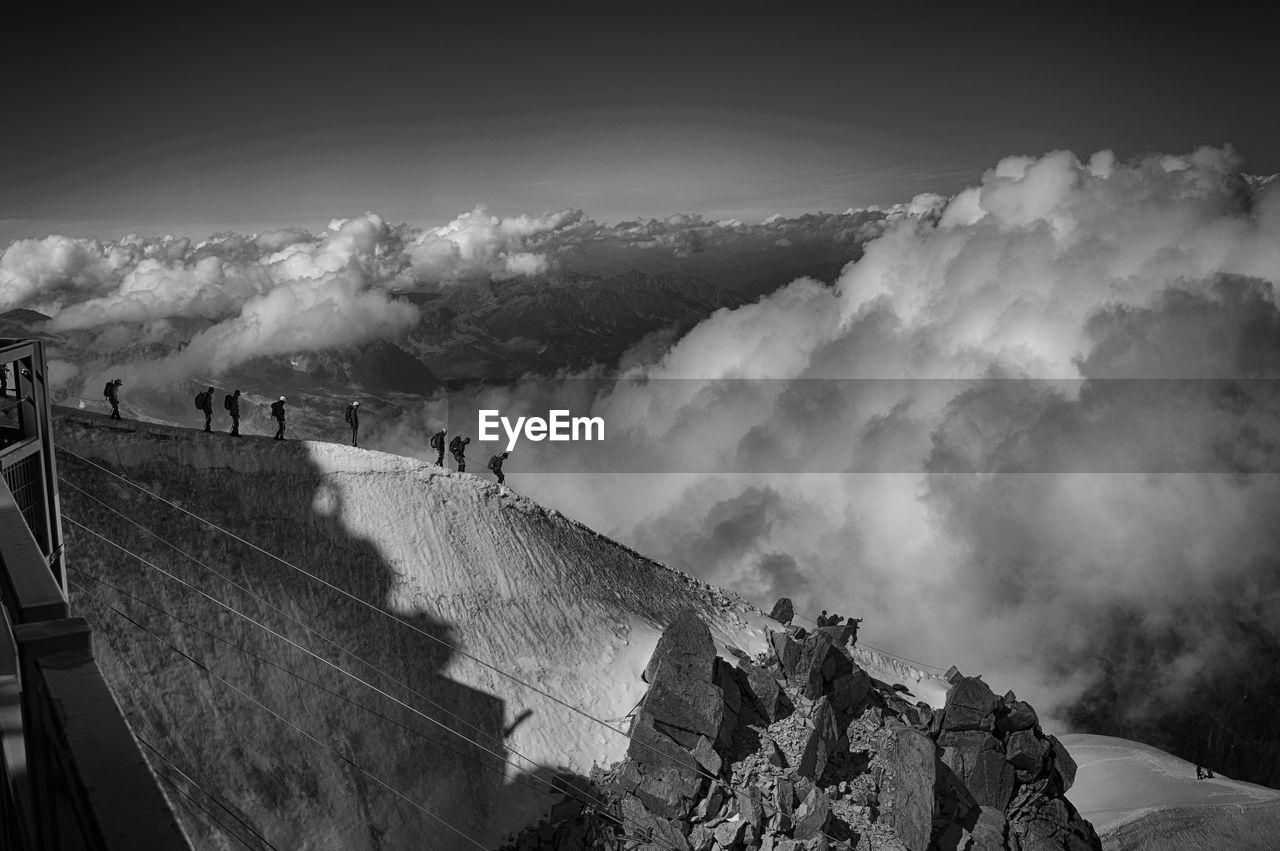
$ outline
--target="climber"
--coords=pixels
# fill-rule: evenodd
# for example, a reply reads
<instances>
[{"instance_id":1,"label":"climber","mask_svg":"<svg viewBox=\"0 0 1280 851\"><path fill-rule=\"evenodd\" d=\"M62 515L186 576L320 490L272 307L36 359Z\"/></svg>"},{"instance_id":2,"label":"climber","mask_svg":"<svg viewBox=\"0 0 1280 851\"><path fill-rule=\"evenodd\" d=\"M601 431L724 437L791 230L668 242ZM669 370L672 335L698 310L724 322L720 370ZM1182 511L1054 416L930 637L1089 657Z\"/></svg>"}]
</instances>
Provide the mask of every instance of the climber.
<instances>
[{"instance_id":1,"label":"climber","mask_svg":"<svg viewBox=\"0 0 1280 851\"><path fill-rule=\"evenodd\" d=\"M444 455L446 447L445 437L446 433L446 429L442 428L432 435L430 442L430 446L438 451L438 456L436 466L440 467L444 467Z\"/></svg>"},{"instance_id":2,"label":"climber","mask_svg":"<svg viewBox=\"0 0 1280 851\"><path fill-rule=\"evenodd\" d=\"M119 387L122 386L122 381L117 378L108 382L104 389L104 395L110 404L112 410L110 416L111 419L121 420L119 409Z\"/></svg>"},{"instance_id":3,"label":"climber","mask_svg":"<svg viewBox=\"0 0 1280 851\"><path fill-rule=\"evenodd\" d=\"M863 619L850 617L846 624L844 633L842 635L842 643L847 646L852 647L856 645L858 628Z\"/></svg>"},{"instance_id":4,"label":"climber","mask_svg":"<svg viewBox=\"0 0 1280 851\"><path fill-rule=\"evenodd\" d=\"M503 485L505 481L505 477L503 471L503 461L508 458L510 453L504 450L502 453L492 456L488 463L488 469L496 475L499 485Z\"/></svg>"},{"instance_id":5,"label":"climber","mask_svg":"<svg viewBox=\"0 0 1280 851\"><path fill-rule=\"evenodd\" d=\"M824 608L816 619L816 625L819 627L824 627L828 625L828 619L827 612Z\"/></svg>"},{"instance_id":6,"label":"climber","mask_svg":"<svg viewBox=\"0 0 1280 851\"><path fill-rule=\"evenodd\" d=\"M231 436L240 436L239 429L240 411L239 404L240 390L236 389L234 393L226 394L224 398L224 409L230 414L232 421Z\"/></svg>"},{"instance_id":7,"label":"climber","mask_svg":"<svg viewBox=\"0 0 1280 851\"><path fill-rule=\"evenodd\" d=\"M458 466L457 467L458 472L465 472L465 465L466 459L465 452L465 448L471 440L460 435L456 435L450 443L449 448Z\"/></svg>"},{"instance_id":8,"label":"climber","mask_svg":"<svg viewBox=\"0 0 1280 851\"><path fill-rule=\"evenodd\" d=\"M197 394L195 401L197 409L202 411L205 417L204 430L207 433L211 432L212 404L212 399L214 388L211 386L204 392Z\"/></svg>"},{"instance_id":9,"label":"climber","mask_svg":"<svg viewBox=\"0 0 1280 851\"><path fill-rule=\"evenodd\" d=\"M352 446L359 446L357 441L359 425L359 401L353 401L346 410L345 418L346 423L351 427L352 433Z\"/></svg>"},{"instance_id":10,"label":"climber","mask_svg":"<svg viewBox=\"0 0 1280 851\"><path fill-rule=\"evenodd\" d=\"M282 395L278 401L272 403L271 408L271 413L278 423L278 429L274 439L277 440L284 440L285 426L285 405L286 397Z\"/></svg>"}]
</instances>

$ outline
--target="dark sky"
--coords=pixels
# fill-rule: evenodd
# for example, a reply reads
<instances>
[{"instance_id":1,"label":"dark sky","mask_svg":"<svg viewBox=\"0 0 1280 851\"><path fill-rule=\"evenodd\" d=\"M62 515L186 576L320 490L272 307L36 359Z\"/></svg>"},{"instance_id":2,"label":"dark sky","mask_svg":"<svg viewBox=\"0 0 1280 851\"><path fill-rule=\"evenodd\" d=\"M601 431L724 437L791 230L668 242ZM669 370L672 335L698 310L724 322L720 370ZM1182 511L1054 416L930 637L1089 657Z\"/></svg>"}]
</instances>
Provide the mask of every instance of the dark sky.
<instances>
[{"instance_id":1,"label":"dark sky","mask_svg":"<svg viewBox=\"0 0 1280 851\"><path fill-rule=\"evenodd\" d=\"M900 201L922 191L951 192L974 181L1002 156L1069 148L1082 157L1106 147L1123 156L1150 150L1184 152L1203 144L1233 143L1255 173L1280 171L1280 115L1271 103L1278 72L1258 27L1218 3L1193 16L1138 10L1123 18L1105 8L1073 4L1033 14L1012 5L893 11L847 4L838 12L805 11L797 4L775 4L772 13L748 13L742 4L690 9L600 4L596 12L564 12L554 3L524 12L500 12L486 5L328 11L317 4L267 12L254 6L176 4L167 11L20 9L6 19L4 120L0 122L0 239L51 232L108 236L131 230L204 234L223 227L313 226L371 209L396 222L441 223L481 202L502 215L579 206L599 220L688 212L750 218Z\"/></svg>"}]
</instances>

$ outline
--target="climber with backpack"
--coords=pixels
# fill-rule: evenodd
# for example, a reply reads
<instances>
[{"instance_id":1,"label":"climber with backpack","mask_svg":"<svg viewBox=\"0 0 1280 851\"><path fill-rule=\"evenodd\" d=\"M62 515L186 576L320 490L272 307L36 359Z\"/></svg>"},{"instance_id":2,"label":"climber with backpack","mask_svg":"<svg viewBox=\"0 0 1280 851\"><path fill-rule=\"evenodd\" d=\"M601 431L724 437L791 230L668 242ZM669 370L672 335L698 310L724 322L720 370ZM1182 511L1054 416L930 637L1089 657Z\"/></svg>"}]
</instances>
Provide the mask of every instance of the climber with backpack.
<instances>
[{"instance_id":1,"label":"climber with backpack","mask_svg":"<svg viewBox=\"0 0 1280 851\"><path fill-rule=\"evenodd\" d=\"M504 450L502 453L492 456L488 463L488 469L496 475L499 485L503 485L505 481L505 477L503 471L503 462L508 458L510 453Z\"/></svg>"},{"instance_id":2,"label":"climber with backpack","mask_svg":"<svg viewBox=\"0 0 1280 851\"><path fill-rule=\"evenodd\" d=\"M278 401L272 403L271 408L271 413L278 423L278 429L274 439L277 440L284 440L285 426L285 405L286 397L282 395Z\"/></svg>"},{"instance_id":3,"label":"climber with backpack","mask_svg":"<svg viewBox=\"0 0 1280 851\"><path fill-rule=\"evenodd\" d=\"M215 389L211 386L204 391L195 395L195 405L197 409L203 412L205 416L204 431L207 433L211 432L212 402L212 397Z\"/></svg>"},{"instance_id":4,"label":"climber with backpack","mask_svg":"<svg viewBox=\"0 0 1280 851\"><path fill-rule=\"evenodd\" d=\"M111 411L110 418L120 420L118 391L120 386L122 386L122 381L118 378L106 383L104 390L104 395L111 406Z\"/></svg>"},{"instance_id":5,"label":"climber with backpack","mask_svg":"<svg viewBox=\"0 0 1280 851\"><path fill-rule=\"evenodd\" d=\"M430 446L438 451L438 456L436 466L443 467L445 449L446 445L445 441L446 429L442 428L432 435L430 442Z\"/></svg>"},{"instance_id":6,"label":"climber with backpack","mask_svg":"<svg viewBox=\"0 0 1280 851\"><path fill-rule=\"evenodd\" d=\"M457 464L458 473L465 472L465 466L466 462L465 449L466 445L470 442L470 438L466 438L457 434L449 444L449 448Z\"/></svg>"},{"instance_id":7,"label":"climber with backpack","mask_svg":"<svg viewBox=\"0 0 1280 851\"><path fill-rule=\"evenodd\" d=\"M240 411L239 404L240 390L236 389L233 394L226 394L224 398L224 409L230 414L232 421L231 436L240 436L239 429Z\"/></svg>"},{"instance_id":8,"label":"climber with backpack","mask_svg":"<svg viewBox=\"0 0 1280 851\"><path fill-rule=\"evenodd\" d=\"M358 446L357 440L359 424L359 401L353 401L346 410L345 415L345 421L351 427L352 433L352 446Z\"/></svg>"}]
</instances>

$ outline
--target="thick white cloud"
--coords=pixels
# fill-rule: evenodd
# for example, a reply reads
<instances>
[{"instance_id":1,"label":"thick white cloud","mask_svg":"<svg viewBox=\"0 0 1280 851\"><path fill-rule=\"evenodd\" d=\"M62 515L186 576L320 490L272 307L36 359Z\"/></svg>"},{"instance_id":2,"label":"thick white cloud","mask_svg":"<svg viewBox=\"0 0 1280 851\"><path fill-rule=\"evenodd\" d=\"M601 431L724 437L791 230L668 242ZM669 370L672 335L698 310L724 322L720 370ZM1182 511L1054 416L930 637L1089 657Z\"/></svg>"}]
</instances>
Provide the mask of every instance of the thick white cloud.
<instances>
[{"instance_id":1,"label":"thick white cloud","mask_svg":"<svg viewBox=\"0 0 1280 851\"><path fill-rule=\"evenodd\" d=\"M1088 379L1280 377L1280 190L1273 184L1250 189L1231 150L1204 149L1182 157L1154 156L1123 162L1104 151L1083 164L1069 152L1006 159L934 215L897 218L832 288L801 280L753 305L716 313L669 349L663 358L591 404L612 427L608 453L576 456L549 444L521 443L508 472L518 486L693 573L761 596L794 590L807 609L832 608L867 616L866 640L942 665L958 664L1061 710L1103 675L1098 659L1109 657L1111 686L1123 675L1121 710L1140 713L1227 657L1234 622L1278 614L1277 536L1267 518L1280 509L1280 481L1272 474L1280 429L1267 388L1240 394L1215 385L1119 384ZM615 476L519 475L528 470L624 472ZM645 465L686 474L636 478ZM682 379L767 379L702 382Z\"/></svg>"},{"instance_id":2,"label":"thick white cloud","mask_svg":"<svg viewBox=\"0 0 1280 851\"><path fill-rule=\"evenodd\" d=\"M415 278L428 282L453 282L487 278L497 279L542 274L550 268L550 261L545 253L535 249L547 244L551 239L588 221L580 210L566 210L534 216L523 215L504 218L491 214L483 204L445 225L424 231L410 244L409 253Z\"/></svg>"},{"instance_id":3,"label":"thick white cloud","mask_svg":"<svg viewBox=\"0 0 1280 851\"><path fill-rule=\"evenodd\" d=\"M219 374L254 357L344 346L405 332L419 317L416 308L389 295L390 289L408 282L408 261L399 247L399 234L374 213L338 221L317 237L296 228L257 235L218 234L193 246L186 238L129 236L113 243L56 236L12 243L0 257L0 308L29 307L51 315L48 329L55 332L93 331L93 347L103 352L140 346L181 344L178 351L141 359L133 355L100 368L127 379L132 386L165 385L198 374ZM100 376L90 369L83 378L90 390Z\"/></svg>"}]
</instances>

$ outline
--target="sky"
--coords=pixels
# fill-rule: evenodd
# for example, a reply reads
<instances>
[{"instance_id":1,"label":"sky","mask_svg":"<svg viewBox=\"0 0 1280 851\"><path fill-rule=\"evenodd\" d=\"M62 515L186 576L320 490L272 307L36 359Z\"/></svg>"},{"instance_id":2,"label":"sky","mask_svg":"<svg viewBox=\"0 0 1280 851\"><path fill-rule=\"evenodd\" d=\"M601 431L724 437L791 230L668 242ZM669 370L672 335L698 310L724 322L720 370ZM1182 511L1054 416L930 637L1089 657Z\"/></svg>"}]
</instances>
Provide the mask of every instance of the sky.
<instances>
[{"instance_id":1,"label":"sky","mask_svg":"<svg viewBox=\"0 0 1280 851\"><path fill-rule=\"evenodd\" d=\"M52 233L111 238L130 232L204 236L218 230L257 231L286 226L320 228L331 219L375 211L390 221L438 225L481 203L503 215L581 208L602 223L683 212L750 219L903 201L926 190L949 194L975 182L1000 157L1068 148L1083 157L1104 147L1124 156L1232 143L1255 174L1280 171L1280 118L1258 93L1275 74L1265 51L1248 49L1228 8L1182 18L1083 6L1033 14L1013 5L933 11L870 9L747 12L739 5L611 13L602 9L578 14L549 7L477 15L473 7L328 11L316 6L267 9L223 4L189 15L143 8L106 7L90 13L28 7L9 13L9 43L0 59L6 113L0 142L0 242Z\"/></svg>"}]
</instances>

